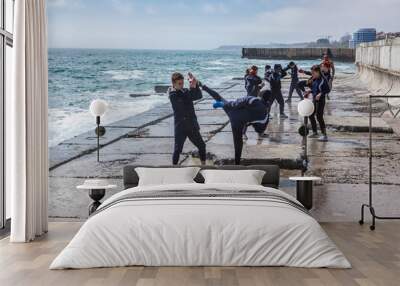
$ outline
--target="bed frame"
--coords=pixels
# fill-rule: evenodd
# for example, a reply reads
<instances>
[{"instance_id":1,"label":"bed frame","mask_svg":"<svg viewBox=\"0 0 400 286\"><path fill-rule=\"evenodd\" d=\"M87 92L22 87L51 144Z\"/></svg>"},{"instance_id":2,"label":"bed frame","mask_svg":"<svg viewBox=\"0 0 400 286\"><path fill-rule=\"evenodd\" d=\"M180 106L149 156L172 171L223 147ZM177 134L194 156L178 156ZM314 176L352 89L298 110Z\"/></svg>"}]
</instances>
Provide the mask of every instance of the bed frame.
<instances>
[{"instance_id":1,"label":"bed frame","mask_svg":"<svg viewBox=\"0 0 400 286\"><path fill-rule=\"evenodd\" d=\"M254 165L246 166L226 165L221 166L196 166L203 170L207 169L228 170L262 170L266 172L263 178L262 183L263 186L270 187L278 189L280 181L280 170L279 166L273 165ZM126 189L138 186L139 179L138 175L134 169L138 167L157 168L174 168L191 167L189 166L170 166L172 165L164 166L156 166L134 165L124 166L123 173L123 178L124 188ZM204 183L204 179L200 173L193 179L198 183Z\"/></svg>"}]
</instances>

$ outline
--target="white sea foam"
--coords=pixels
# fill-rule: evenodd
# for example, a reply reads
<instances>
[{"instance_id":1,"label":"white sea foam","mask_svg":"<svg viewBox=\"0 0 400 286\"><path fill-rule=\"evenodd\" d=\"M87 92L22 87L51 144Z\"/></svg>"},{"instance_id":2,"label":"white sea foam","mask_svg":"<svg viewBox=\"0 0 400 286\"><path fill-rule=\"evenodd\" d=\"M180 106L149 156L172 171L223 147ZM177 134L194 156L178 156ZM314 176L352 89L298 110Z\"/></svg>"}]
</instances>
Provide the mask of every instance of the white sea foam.
<instances>
[{"instance_id":1,"label":"white sea foam","mask_svg":"<svg viewBox=\"0 0 400 286\"><path fill-rule=\"evenodd\" d=\"M121 80L127 80L142 79L145 73L144 71L138 70L112 70L108 71L105 71L104 73L112 76L112 79L120 81Z\"/></svg>"},{"instance_id":2,"label":"white sea foam","mask_svg":"<svg viewBox=\"0 0 400 286\"><path fill-rule=\"evenodd\" d=\"M72 107L74 108L53 108L49 109L49 143L50 147L54 146L65 140L95 128L95 120L88 110ZM112 123L147 111L160 104L168 102L168 98L166 96L154 95L148 97L138 98L130 98L129 95L122 95L126 97L126 101L109 101L109 108L101 120L101 125L107 125ZM107 100L111 95L104 97L100 97ZM93 96L94 98L98 96Z\"/></svg>"},{"instance_id":3,"label":"white sea foam","mask_svg":"<svg viewBox=\"0 0 400 286\"><path fill-rule=\"evenodd\" d=\"M211 71L216 70L224 70L224 67L220 66L210 66L208 67L201 67L202 70L207 70Z\"/></svg>"},{"instance_id":4,"label":"white sea foam","mask_svg":"<svg viewBox=\"0 0 400 286\"><path fill-rule=\"evenodd\" d=\"M233 64L231 63L229 63L225 61L221 60L212 60L214 61L210 61L207 63L211 65L228 66Z\"/></svg>"}]
</instances>

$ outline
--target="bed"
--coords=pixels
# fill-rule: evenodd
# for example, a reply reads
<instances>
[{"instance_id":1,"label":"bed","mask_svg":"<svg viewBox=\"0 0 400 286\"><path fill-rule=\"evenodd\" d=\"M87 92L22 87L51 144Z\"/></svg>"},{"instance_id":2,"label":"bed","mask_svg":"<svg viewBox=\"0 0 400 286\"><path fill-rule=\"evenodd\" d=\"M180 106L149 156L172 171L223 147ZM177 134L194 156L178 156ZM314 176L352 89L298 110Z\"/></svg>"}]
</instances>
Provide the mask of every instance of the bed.
<instances>
[{"instance_id":1,"label":"bed","mask_svg":"<svg viewBox=\"0 0 400 286\"><path fill-rule=\"evenodd\" d=\"M232 183L204 183L204 179L200 173L195 178L193 183L144 186L138 186L139 178L135 166L124 167L123 179L126 189L106 200L99 208L84 224L72 240L50 265L50 269L76 269L102 267L143 266L282 266L316 268L322 267L337 268L351 268L350 263L327 235L318 223L299 202L289 195L279 190L279 166L254 166L242 167L234 166L212 167L202 167L202 169L247 170L265 170L260 185L252 185Z\"/></svg>"}]
</instances>

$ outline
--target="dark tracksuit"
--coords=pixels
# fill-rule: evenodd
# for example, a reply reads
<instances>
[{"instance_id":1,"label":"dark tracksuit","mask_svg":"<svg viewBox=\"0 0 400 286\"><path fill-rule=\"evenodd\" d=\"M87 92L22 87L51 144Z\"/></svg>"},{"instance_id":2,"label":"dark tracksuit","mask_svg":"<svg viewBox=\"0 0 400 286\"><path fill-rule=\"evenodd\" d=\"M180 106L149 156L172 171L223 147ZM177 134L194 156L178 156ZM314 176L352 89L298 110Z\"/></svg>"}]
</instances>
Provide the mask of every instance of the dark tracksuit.
<instances>
[{"instance_id":1,"label":"dark tracksuit","mask_svg":"<svg viewBox=\"0 0 400 286\"><path fill-rule=\"evenodd\" d=\"M265 78L270 84L271 88L271 99L269 103L271 107L275 99L277 101L280 107L280 114L284 114L284 108L285 106L283 96L281 90L281 79L285 77L287 75L286 71L282 70L281 72L276 72L274 71L270 76Z\"/></svg>"},{"instance_id":2,"label":"dark tracksuit","mask_svg":"<svg viewBox=\"0 0 400 286\"><path fill-rule=\"evenodd\" d=\"M247 96L257 96L260 90L260 85L262 84L262 80L259 76L255 75L247 75L245 78L245 87L247 94Z\"/></svg>"},{"instance_id":3,"label":"dark tracksuit","mask_svg":"<svg viewBox=\"0 0 400 286\"><path fill-rule=\"evenodd\" d=\"M328 83L329 89L328 95L329 94L332 88L331 81L332 77L330 71L326 73L322 72L322 76L327 83Z\"/></svg>"},{"instance_id":4,"label":"dark tracksuit","mask_svg":"<svg viewBox=\"0 0 400 286\"><path fill-rule=\"evenodd\" d=\"M257 133L263 133L266 129L269 122L268 103L263 101L260 97L248 96L240 98L234 101L228 101L223 98L215 91L203 85L202 89L211 95L215 100L224 102L224 106L223 108L228 117L229 117L232 129L235 153L235 164L240 166L241 157L243 146L243 131L248 125L252 125Z\"/></svg>"},{"instance_id":5,"label":"dark tracksuit","mask_svg":"<svg viewBox=\"0 0 400 286\"><path fill-rule=\"evenodd\" d=\"M198 149L201 162L206 160L206 145L200 133L200 129L195 112L193 102L202 98L202 93L199 87L195 88L178 90L172 89L169 90L169 98L171 102L174 113L174 126L175 140L173 158L173 164L176 165L179 161L179 157L182 152L184 144L187 137Z\"/></svg>"},{"instance_id":6,"label":"dark tracksuit","mask_svg":"<svg viewBox=\"0 0 400 286\"><path fill-rule=\"evenodd\" d=\"M311 88L312 82L312 78L307 79L309 80L303 80L298 82L297 87L303 92L305 92L305 87L307 87ZM304 71L304 74L311 76L313 74L309 71Z\"/></svg>"},{"instance_id":7,"label":"dark tracksuit","mask_svg":"<svg viewBox=\"0 0 400 286\"><path fill-rule=\"evenodd\" d=\"M298 69L297 65L294 65L294 67L288 67L284 69L286 71L290 69L291 71L291 82L289 90L288 99L289 100L291 100L294 90L296 90L297 93L301 100L303 100L303 97L302 92L298 85L299 81L298 73Z\"/></svg>"},{"instance_id":8,"label":"dark tracksuit","mask_svg":"<svg viewBox=\"0 0 400 286\"><path fill-rule=\"evenodd\" d=\"M326 100L326 96L329 92L329 84L321 75L321 78L313 80L311 89L314 103L315 109L314 113L310 116L310 120L312 127L313 132L317 134L317 123L315 117L316 117L320 126L321 132L326 135L326 128L323 116L324 114L324 109ZM316 100L316 96L321 93L321 96L319 100Z\"/></svg>"}]
</instances>

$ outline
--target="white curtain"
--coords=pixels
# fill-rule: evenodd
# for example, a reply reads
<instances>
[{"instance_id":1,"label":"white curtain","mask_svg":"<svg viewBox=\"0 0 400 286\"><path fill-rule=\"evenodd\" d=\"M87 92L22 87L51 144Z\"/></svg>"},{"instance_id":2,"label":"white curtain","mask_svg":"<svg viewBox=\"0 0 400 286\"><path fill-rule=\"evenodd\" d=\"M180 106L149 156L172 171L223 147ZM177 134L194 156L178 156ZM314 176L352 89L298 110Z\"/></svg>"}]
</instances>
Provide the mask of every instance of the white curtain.
<instances>
[{"instance_id":1,"label":"white curtain","mask_svg":"<svg viewBox=\"0 0 400 286\"><path fill-rule=\"evenodd\" d=\"M13 91L10 100L10 109L7 114L7 134L8 138L6 147L7 153L6 164L9 169L8 174L9 185L11 189L11 233L10 242L28 242L48 231L48 224L48 75L47 52L47 33L46 0L15 0L14 47Z\"/></svg>"}]
</instances>

